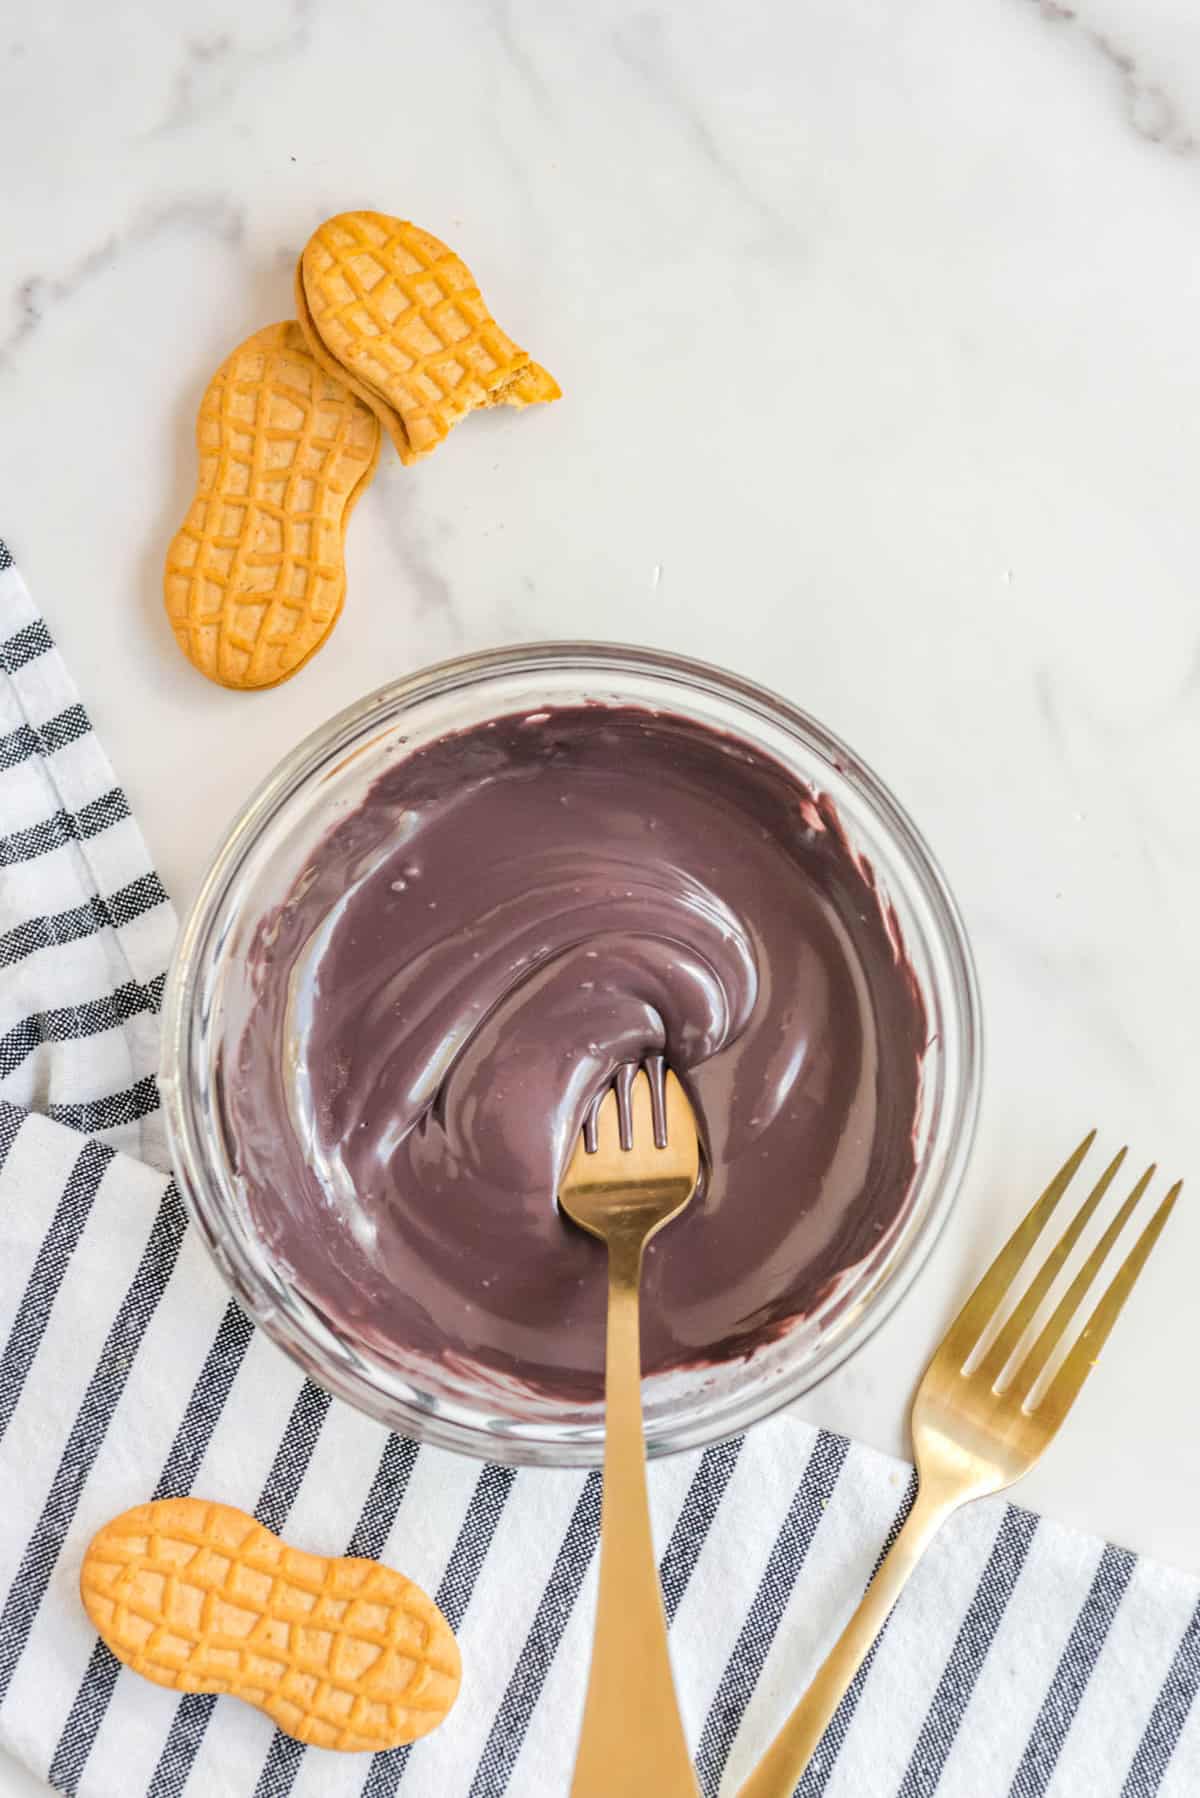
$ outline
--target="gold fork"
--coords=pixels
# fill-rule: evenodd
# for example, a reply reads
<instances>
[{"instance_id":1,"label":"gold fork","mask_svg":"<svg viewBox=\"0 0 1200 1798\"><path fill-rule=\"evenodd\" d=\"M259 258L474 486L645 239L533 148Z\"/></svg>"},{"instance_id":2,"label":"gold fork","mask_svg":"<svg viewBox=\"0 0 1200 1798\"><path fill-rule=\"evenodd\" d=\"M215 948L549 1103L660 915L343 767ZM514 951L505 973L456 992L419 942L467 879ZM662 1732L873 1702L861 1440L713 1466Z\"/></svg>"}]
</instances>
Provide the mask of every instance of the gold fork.
<instances>
[{"instance_id":1,"label":"gold fork","mask_svg":"<svg viewBox=\"0 0 1200 1798\"><path fill-rule=\"evenodd\" d=\"M645 1243L691 1201L698 1175L699 1147L692 1109L678 1081L656 1063L648 1073L625 1070L587 1125L560 1187L561 1206L575 1222L607 1243L609 1274L606 1374L606 1425L599 1584L591 1669L571 1798L695 1798L697 1789L678 1708L668 1652L666 1626L648 1510L640 1384L639 1286Z\"/></svg>"},{"instance_id":2,"label":"gold fork","mask_svg":"<svg viewBox=\"0 0 1200 1798\"><path fill-rule=\"evenodd\" d=\"M740 1791L737 1798L789 1798L836 1709L931 1538L951 1514L965 1503L1010 1487L1035 1465L1063 1422L1096 1360L1182 1189L1177 1181L1157 1208L1075 1342L1041 1391L1040 1382L1107 1256L1155 1174L1153 1165L1143 1174L1027 1351L1024 1341L1038 1309L1122 1164L1124 1148L1111 1162L1058 1239L1001 1329L979 1354L1029 1254L1095 1139L1092 1131L1069 1158L1005 1245L962 1309L928 1367L913 1403L912 1428L919 1487L914 1507L859 1606L794 1711Z\"/></svg>"}]
</instances>

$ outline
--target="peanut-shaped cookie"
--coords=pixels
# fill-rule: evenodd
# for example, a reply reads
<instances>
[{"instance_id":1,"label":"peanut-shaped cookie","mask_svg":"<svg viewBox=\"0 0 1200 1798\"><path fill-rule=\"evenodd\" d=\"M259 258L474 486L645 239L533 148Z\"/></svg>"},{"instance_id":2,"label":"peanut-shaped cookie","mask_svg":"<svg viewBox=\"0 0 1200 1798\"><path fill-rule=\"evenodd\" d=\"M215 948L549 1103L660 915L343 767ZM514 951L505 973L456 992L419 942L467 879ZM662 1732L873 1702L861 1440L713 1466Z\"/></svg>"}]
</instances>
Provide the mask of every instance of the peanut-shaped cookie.
<instances>
[{"instance_id":1,"label":"peanut-shaped cookie","mask_svg":"<svg viewBox=\"0 0 1200 1798\"><path fill-rule=\"evenodd\" d=\"M346 590L344 535L350 512L375 471L381 431L374 413L340 379L315 361L296 322L290 321L263 328L238 347L211 379L196 421L200 467L196 496L167 553L164 583L165 606L180 646L199 671L223 685L240 689L272 686L292 676L323 643L340 614Z\"/></svg>"},{"instance_id":2,"label":"peanut-shaped cookie","mask_svg":"<svg viewBox=\"0 0 1200 1798\"><path fill-rule=\"evenodd\" d=\"M297 313L313 353L326 369L339 376L378 414L406 465L430 453L469 410L499 404L523 406L560 397L558 383L509 338L492 317L471 271L443 242L408 221L371 211L354 211L331 217L317 229L301 254L296 277Z\"/></svg>"},{"instance_id":3,"label":"peanut-shaped cookie","mask_svg":"<svg viewBox=\"0 0 1200 1798\"><path fill-rule=\"evenodd\" d=\"M456 1641L440 1610L420 1588L386 1566L360 1558L319 1556L291 1547L245 1512L228 1505L187 1497L154 1501L127 1511L100 1530L88 1546L81 1572L81 1594L89 1617L113 1653L136 1672L177 1691L231 1694L259 1707L296 1740L329 1748L367 1752L390 1748L425 1735L441 1722L457 1698L462 1670Z\"/></svg>"}]
</instances>

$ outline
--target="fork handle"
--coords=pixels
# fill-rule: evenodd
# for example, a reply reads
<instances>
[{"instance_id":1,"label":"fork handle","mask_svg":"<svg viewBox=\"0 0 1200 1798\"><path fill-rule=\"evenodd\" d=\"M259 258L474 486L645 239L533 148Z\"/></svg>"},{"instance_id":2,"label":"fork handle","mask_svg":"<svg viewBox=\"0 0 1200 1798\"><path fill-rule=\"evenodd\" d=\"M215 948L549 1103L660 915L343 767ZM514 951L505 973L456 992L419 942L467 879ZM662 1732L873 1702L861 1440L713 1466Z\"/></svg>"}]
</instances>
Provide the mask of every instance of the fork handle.
<instances>
[{"instance_id":1,"label":"fork handle","mask_svg":"<svg viewBox=\"0 0 1200 1798\"><path fill-rule=\"evenodd\" d=\"M863 1598L813 1680L772 1743L738 1793L737 1798L790 1798L821 1737L933 1535L963 1500L961 1496L922 1482L912 1509Z\"/></svg>"},{"instance_id":2,"label":"fork handle","mask_svg":"<svg viewBox=\"0 0 1200 1798\"><path fill-rule=\"evenodd\" d=\"M697 1788L680 1718L668 1652L666 1623L649 1516L643 1435L638 1294L644 1237L623 1235L610 1241L606 1379L606 1425L599 1586L591 1668L571 1798L696 1798Z\"/></svg>"}]
</instances>

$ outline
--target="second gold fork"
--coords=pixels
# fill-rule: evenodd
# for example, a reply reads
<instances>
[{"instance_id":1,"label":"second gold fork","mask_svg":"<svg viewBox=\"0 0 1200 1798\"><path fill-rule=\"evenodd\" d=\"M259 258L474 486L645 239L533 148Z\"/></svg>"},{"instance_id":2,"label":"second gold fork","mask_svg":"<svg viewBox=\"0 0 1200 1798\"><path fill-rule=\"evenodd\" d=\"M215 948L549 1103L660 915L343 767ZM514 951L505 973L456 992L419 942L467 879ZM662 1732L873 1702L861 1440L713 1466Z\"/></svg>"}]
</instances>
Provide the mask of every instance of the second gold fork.
<instances>
[{"instance_id":1,"label":"second gold fork","mask_svg":"<svg viewBox=\"0 0 1200 1798\"><path fill-rule=\"evenodd\" d=\"M836 1709L933 1535L953 1512L966 1503L1009 1487L1033 1467L1063 1422L1101 1350L1178 1197L1182 1181L1170 1188L1102 1297L1080 1335L1043 1388L1043 1379L1109 1252L1153 1178L1153 1166L1143 1174L1029 1348L1021 1352L1035 1315L1119 1170L1126 1150L1116 1155L1079 1208L993 1340L979 1353L1035 1244L1093 1143L1093 1131L1069 1158L993 1262L955 1320L924 1375L914 1403L912 1425L919 1486L913 1508L865 1596L796 1708L740 1791L737 1798L789 1798Z\"/></svg>"}]
</instances>

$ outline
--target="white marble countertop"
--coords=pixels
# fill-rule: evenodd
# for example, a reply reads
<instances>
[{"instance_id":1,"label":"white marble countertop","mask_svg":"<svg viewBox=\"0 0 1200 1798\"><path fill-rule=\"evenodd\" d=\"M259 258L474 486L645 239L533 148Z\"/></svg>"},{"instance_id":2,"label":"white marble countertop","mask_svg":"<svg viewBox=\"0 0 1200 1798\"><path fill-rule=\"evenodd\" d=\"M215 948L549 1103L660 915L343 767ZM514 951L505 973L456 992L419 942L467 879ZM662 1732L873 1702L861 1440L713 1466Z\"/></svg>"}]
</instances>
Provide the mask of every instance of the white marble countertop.
<instances>
[{"instance_id":1,"label":"white marble countertop","mask_svg":"<svg viewBox=\"0 0 1200 1798\"><path fill-rule=\"evenodd\" d=\"M1084 1127L1199 1177L1200 619L1195 491L1199 456L1200 15L1183 0L983 0L967 14L950 0L885 9L868 0L562 8L520 0L423 6L289 1L16 1L0 37L0 525L65 650L175 898L186 904L219 833L247 790L307 728L386 677L466 648L553 635L639 639L728 664L779 689L848 738L890 781L941 856L973 934L986 1009L988 1060L982 1128L966 1195L917 1290L853 1363L802 1402L806 1416L901 1451L907 1398L951 1305ZM350 595L338 632L306 673L276 692L248 698L208 686L179 657L160 612L161 556L193 484L192 420L208 375L243 335L290 312L292 263L319 218L357 204L410 215L464 250L502 322L561 378L567 398L543 413L475 418L416 470L387 457L350 530ZM1065 1520L1199 1570L1200 1431L1194 1425L1199 1194L1184 1205L1065 1434L1019 1496Z\"/></svg>"}]
</instances>

